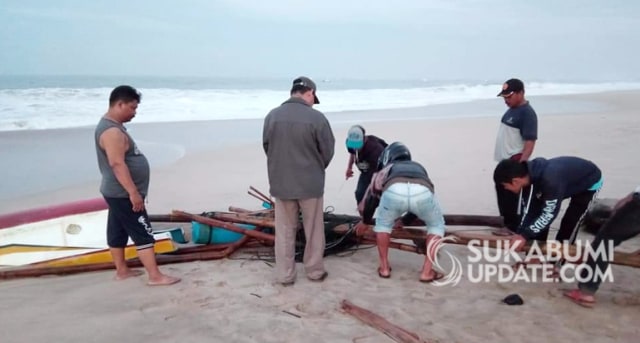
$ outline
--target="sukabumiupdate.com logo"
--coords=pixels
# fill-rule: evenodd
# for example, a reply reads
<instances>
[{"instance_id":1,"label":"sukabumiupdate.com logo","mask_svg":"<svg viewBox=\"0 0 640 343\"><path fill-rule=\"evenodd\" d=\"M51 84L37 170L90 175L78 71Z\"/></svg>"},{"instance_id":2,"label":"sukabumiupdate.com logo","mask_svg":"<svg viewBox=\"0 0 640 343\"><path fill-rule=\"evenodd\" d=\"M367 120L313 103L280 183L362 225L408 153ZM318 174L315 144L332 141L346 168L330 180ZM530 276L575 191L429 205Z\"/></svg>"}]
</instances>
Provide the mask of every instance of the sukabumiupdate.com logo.
<instances>
[{"instance_id":1,"label":"sukabumiupdate.com logo","mask_svg":"<svg viewBox=\"0 0 640 343\"><path fill-rule=\"evenodd\" d=\"M427 249L436 249L435 259L431 261L436 269L444 272L444 277L432 283L437 286L456 286L464 276L472 283L488 283L492 282L505 283L511 282L538 283L555 283L560 281L570 283L597 280L604 282L613 282L613 275L610 267L603 270L595 264L586 264L581 262L591 259L612 262L614 249L613 242L600 243L595 249L589 242L576 242L573 246L554 241L550 241L543 244L533 241L526 253L518 252L509 241L499 241L493 242L481 240L471 240L467 245L470 254L461 258L442 248L455 240L455 236L447 236L440 240L437 246L435 242Z\"/></svg>"}]
</instances>

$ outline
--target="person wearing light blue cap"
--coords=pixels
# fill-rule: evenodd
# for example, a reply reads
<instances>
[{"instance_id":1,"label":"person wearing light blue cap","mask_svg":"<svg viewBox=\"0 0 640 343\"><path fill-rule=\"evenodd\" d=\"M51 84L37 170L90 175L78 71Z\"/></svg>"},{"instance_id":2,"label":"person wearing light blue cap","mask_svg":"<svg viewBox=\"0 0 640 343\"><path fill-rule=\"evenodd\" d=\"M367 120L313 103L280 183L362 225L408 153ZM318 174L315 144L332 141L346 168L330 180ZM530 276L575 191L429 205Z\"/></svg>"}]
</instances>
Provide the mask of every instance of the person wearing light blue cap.
<instances>
[{"instance_id":1,"label":"person wearing light blue cap","mask_svg":"<svg viewBox=\"0 0 640 343\"><path fill-rule=\"evenodd\" d=\"M345 174L346 180L354 176L353 167L354 163L360 172L360 174L355 192L356 203L360 203L364 196L365 192L371 181L378 160L383 150L387 147L387 143L382 139L373 135L366 135L365 129L359 125L354 125L349 130L347 134L346 147L350 155L347 169Z\"/></svg>"}]
</instances>

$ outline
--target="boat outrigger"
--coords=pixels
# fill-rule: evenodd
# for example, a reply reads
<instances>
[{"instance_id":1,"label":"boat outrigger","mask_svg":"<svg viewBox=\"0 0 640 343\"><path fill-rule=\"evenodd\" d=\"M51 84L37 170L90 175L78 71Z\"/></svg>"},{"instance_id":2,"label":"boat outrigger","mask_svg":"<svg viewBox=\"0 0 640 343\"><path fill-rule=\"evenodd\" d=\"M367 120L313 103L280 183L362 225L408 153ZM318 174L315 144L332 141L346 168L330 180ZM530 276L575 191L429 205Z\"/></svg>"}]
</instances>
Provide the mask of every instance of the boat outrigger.
<instances>
[{"instance_id":1,"label":"boat outrigger","mask_svg":"<svg viewBox=\"0 0 640 343\"><path fill-rule=\"evenodd\" d=\"M114 268L105 239L105 231L107 216L107 206L103 199L92 199L0 216L0 279L38 276L52 274L60 275ZM153 226L180 225L171 229L154 233L156 240L155 250L158 264L174 263L225 258L243 247L263 248L270 251L275 239L274 203L270 198L251 186L249 194L261 201L263 209L249 210L231 206L227 211L208 212L197 214L176 210L169 214L148 215ZM456 238L448 243L466 244L472 240L483 241L496 248L509 237L493 235L494 229L502 227L502 218L498 216L468 215L444 215L448 235ZM357 237L354 228L360 217L325 212L326 255L346 250L361 244L375 244L375 236L370 233ZM402 228L394 229L390 247L414 253L424 253L420 243L425 237L425 231L413 228L425 225L417 220ZM612 263L636 267L640 267L640 254L616 252ZM135 255L135 248L130 241L130 245L126 251L127 263L132 267L142 265ZM300 234L296 252L298 260L302 259L304 235Z\"/></svg>"}]
</instances>

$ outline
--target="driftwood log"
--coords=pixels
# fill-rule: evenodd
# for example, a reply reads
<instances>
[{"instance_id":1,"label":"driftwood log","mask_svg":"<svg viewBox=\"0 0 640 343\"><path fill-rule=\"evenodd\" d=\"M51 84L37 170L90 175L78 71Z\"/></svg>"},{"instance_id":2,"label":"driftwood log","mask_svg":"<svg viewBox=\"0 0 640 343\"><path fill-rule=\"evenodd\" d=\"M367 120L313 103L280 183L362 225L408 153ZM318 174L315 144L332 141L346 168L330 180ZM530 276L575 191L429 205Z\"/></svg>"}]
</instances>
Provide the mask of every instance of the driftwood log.
<instances>
[{"instance_id":1,"label":"driftwood log","mask_svg":"<svg viewBox=\"0 0 640 343\"><path fill-rule=\"evenodd\" d=\"M509 239L508 237L488 236L490 235L459 231L447 234L456 238L454 241L448 241L447 244L466 245L472 241L477 240L489 247L494 248L505 247ZM637 252L631 253L617 252L613 251L613 261L608 261L612 264L640 268L640 256ZM424 254L424 249L419 249L413 245L405 244L392 241L389 246L395 249L420 254ZM577 252L576 247L572 245L568 245L559 249L559 256L565 251L571 256L576 256ZM372 244L376 244L375 234L365 234L362 239L363 243ZM549 248L545 243L539 246L541 254L546 254ZM531 245L526 245L525 251L532 249Z\"/></svg>"},{"instance_id":2,"label":"driftwood log","mask_svg":"<svg viewBox=\"0 0 640 343\"><path fill-rule=\"evenodd\" d=\"M405 343L429 343L429 341L422 340L418 335L405 329L393 324L379 315L368 310L353 304L347 300L343 300L341 303L341 308L347 313L353 316L364 323L380 331L396 342Z\"/></svg>"}]
</instances>

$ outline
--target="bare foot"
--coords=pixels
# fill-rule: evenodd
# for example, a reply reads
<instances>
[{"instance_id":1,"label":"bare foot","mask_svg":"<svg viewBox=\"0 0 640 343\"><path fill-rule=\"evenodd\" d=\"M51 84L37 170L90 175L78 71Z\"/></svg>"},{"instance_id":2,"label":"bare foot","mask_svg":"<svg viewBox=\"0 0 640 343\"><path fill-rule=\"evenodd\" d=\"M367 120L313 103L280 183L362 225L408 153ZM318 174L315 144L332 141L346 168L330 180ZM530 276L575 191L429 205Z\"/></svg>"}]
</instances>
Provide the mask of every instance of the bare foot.
<instances>
[{"instance_id":1,"label":"bare foot","mask_svg":"<svg viewBox=\"0 0 640 343\"><path fill-rule=\"evenodd\" d=\"M162 286L171 285L179 282L182 280L179 278L170 276L162 274L161 276L155 279L150 279L147 283L148 286Z\"/></svg>"},{"instance_id":2,"label":"bare foot","mask_svg":"<svg viewBox=\"0 0 640 343\"><path fill-rule=\"evenodd\" d=\"M128 269L126 272L122 273L117 273L114 279L118 281L127 279L131 277L135 277L140 276L144 274L144 272L140 270L134 270Z\"/></svg>"}]
</instances>

